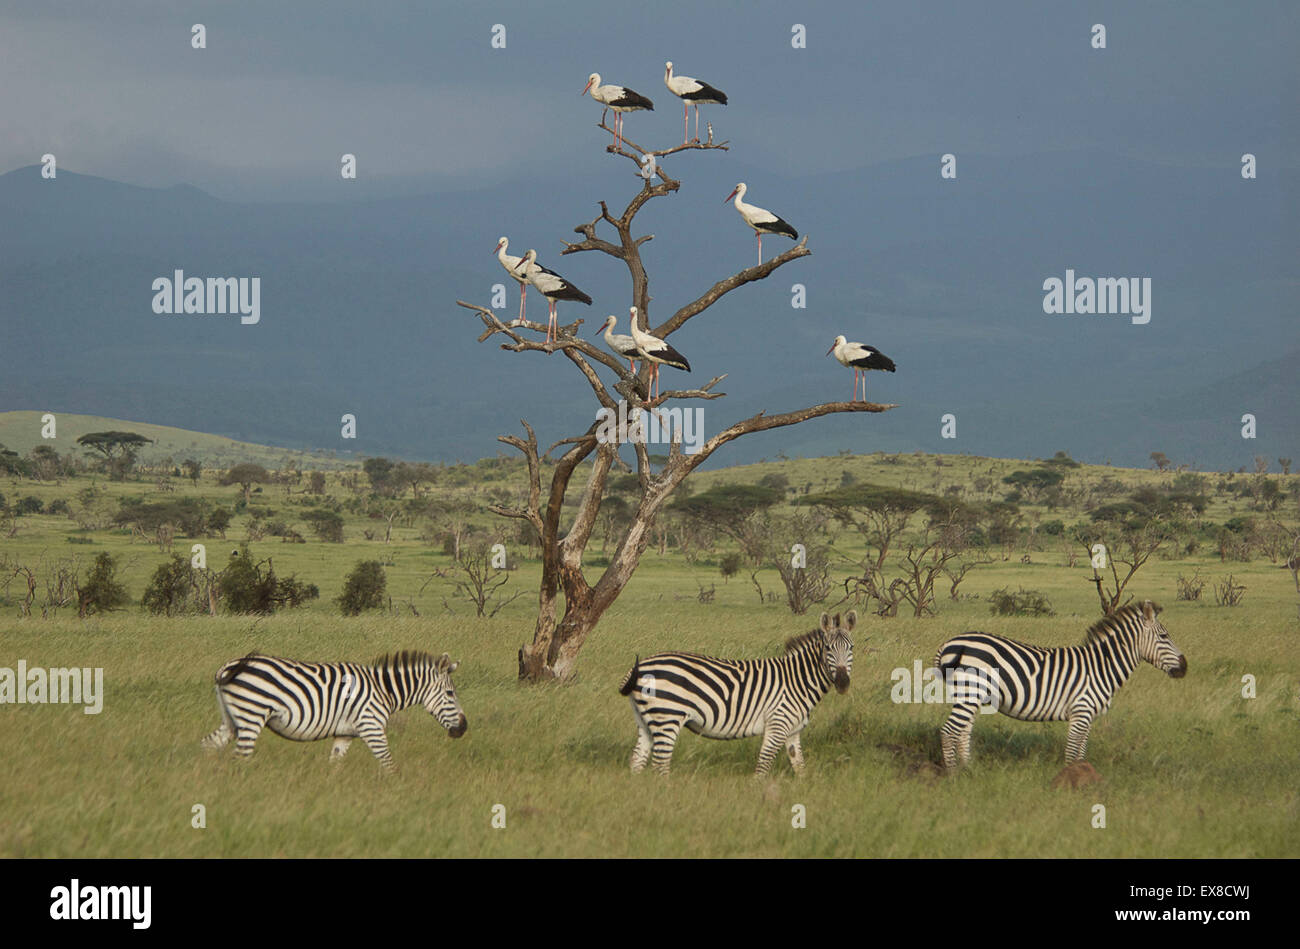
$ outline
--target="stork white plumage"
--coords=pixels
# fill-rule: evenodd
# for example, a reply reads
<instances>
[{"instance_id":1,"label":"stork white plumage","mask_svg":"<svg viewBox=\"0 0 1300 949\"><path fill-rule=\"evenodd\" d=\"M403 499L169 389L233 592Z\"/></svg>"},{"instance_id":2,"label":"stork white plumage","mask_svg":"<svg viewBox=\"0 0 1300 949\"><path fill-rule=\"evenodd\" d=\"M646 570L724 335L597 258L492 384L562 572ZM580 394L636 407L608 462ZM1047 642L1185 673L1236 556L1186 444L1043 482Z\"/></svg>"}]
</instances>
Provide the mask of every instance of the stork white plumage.
<instances>
[{"instance_id":1,"label":"stork white plumage","mask_svg":"<svg viewBox=\"0 0 1300 949\"><path fill-rule=\"evenodd\" d=\"M600 73L591 73L582 94L590 93L591 97L616 113L615 126L615 147L621 149L622 139L623 113L642 110L654 111L653 101L629 88L611 84L602 84Z\"/></svg>"},{"instance_id":2,"label":"stork white plumage","mask_svg":"<svg viewBox=\"0 0 1300 949\"><path fill-rule=\"evenodd\" d=\"M634 361L640 354L635 341L631 336L623 334L616 334L612 332L617 322L617 316L611 315L606 318L603 328L603 336L610 349L620 356L629 360L630 371L636 372Z\"/></svg>"},{"instance_id":3,"label":"stork white plumage","mask_svg":"<svg viewBox=\"0 0 1300 949\"><path fill-rule=\"evenodd\" d=\"M692 370L686 358L665 341L638 327L638 308L633 305L630 309L630 330L638 351L643 358L651 364L650 380L654 386L653 398L658 396L658 370L660 365L665 365L688 372Z\"/></svg>"},{"instance_id":4,"label":"stork white plumage","mask_svg":"<svg viewBox=\"0 0 1300 949\"><path fill-rule=\"evenodd\" d=\"M516 270L524 258L507 254L508 244L508 238L504 236L499 239L495 253L499 261L510 277L519 284L521 296L519 316L516 323L521 324L525 319L525 311L526 291L528 284L527 277Z\"/></svg>"},{"instance_id":5,"label":"stork white plumage","mask_svg":"<svg viewBox=\"0 0 1300 949\"><path fill-rule=\"evenodd\" d=\"M548 299L549 307L549 318L547 336L548 343L558 338L557 314L556 310L557 302L561 300L581 302L590 306L593 300L585 293L558 274L536 263L537 255L535 249L529 249L518 266L526 275L528 281Z\"/></svg>"},{"instance_id":6,"label":"stork white plumage","mask_svg":"<svg viewBox=\"0 0 1300 949\"><path fill-rule=\"evenodd\" d=\"M673 76L673 62L669 61L665 64L665 85L673 94L684 101L684 122L683 145L688 144L688 116L691 105L695 105L696 125L695 141L699 141L699 106L705 104L726 105L728 100L726 94L708 84L688 76Z\"/></svg>"},{"instance_id":7,"label":"stork white plumage","mask_svg":"<svg viewBox=\"0 0 1300 949\"><path fill-rule=\"evenodd\" d=\"M747 190L747 184L740 182L723 202L734 200L734 206L748 226L754 229L758 240L758 263L762 264L762 235L767 234L780 234L794 239L798 239L798 232L784 220L766 209L749 204L743 200Z\"/></svg>"},{"instance_id":8,"label":"stork white plumage","mask_svg":"<svg viewBox=\"0 0 1300 949\"><path fill-rule=\"evenodd\" d=\"M865 401L865 372L873 370L896 372L895 362L873 347L859 342L848 342L845 336L839 335L826 355L834 354L836 359L843 365L854 369L854 388L852 401L857 401L859 374L862 378L862 400Z\"/></svg>"}]
</instances>

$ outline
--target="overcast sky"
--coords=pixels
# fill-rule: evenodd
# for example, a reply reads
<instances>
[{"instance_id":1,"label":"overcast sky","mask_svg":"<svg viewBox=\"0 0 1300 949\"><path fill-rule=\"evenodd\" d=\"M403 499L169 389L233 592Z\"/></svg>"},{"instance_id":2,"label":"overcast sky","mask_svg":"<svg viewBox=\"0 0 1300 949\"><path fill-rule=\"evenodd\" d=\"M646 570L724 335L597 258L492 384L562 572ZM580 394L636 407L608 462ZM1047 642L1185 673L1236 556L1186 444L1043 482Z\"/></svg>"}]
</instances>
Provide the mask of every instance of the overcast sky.
<instances>
[{"instance_id":1,"label":"overcast sky","mask_svg":"<svg viewBox=\"0 0 1300 949\"><path fill-rule=\"evenodd\" d=\"M364 178L393 188L477 187L567 165L587 138L600 107L578 96L590 71L655 99L658 112L628 117L627 134L653 127L658 141L674 135L681 110L662 84L664 60L729 92L731 106L704 111L722 136L744 145L746 162L771 171L816 175L914 155L944 153L1022 154L1085 147L1177 164L1220 166L1251 150L1276 166L1295 166L1298 8L1295 3L938 3L782 2L706 3L665 0L641 4L594 2L430 4L318 1L193 3L127 0L102 5L58 0L0 1L0 172L31 164L53 151L62 168L143 185L195 184L227 199L336 195L339 155L357 153ZM190 26L207 26L207 50L190 48ZM1107 49L1090 48L1092 23L1107 26ZM793 23L806 25L808 48L791 48ZM491 28L506 26L506 49L491 49Z\"/></svg>"}]
</instances>

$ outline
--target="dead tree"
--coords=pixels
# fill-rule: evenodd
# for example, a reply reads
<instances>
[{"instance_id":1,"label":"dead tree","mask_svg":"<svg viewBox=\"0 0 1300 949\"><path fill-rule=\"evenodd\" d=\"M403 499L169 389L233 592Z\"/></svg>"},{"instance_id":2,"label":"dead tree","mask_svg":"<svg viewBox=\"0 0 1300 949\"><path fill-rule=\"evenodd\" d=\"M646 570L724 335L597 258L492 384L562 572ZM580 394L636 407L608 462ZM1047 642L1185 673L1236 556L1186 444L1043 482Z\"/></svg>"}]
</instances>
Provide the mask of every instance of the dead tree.
<instances>
[{"instance_id":1,"label":"dead tree","mask_svg":"<svg viewBox=\"0 0 1300 949\"><path fill-rule=\"evenodd\" d=\"M520 507L489 506L499 516L527 521L540 536L543 566L534 636L518 652L518 678L528 681L571 678L578 653L599 620L627 585L651 538L655 518L683 480L722 446L747 434L792 425L836 412L884 412L894 405L863 402L831 402L774 415L763 412L720 429L693 455L681 451L681 429L674 430L668 459L657 472L652 467L644 441L628 438L635 452L637 485L628 522L620 528L616 550L608 566L593 584L583 571L583 554L596 527L607 478L613 467L629 468L618 455L619 442L601 438L602 423L594 420L582 433L560 439L543 454L532 426L521 420L527 438L504 434L499 439L523 453L528 469L528 498ZM596 252L623 262L631 279L631 305L636 305L641 326L664 340L733 290L765 278L787 263L808 255L807 237L781 254L720 280L675 311L665 322L651 328L649 279L639 249L655 235L633 233L635 216L650 201L676 192L681 184L668 174L660 160L675 153L692 150L726 150L726 143L693 143L652 151L625 139L621 147L607 146L606 152L633 162L644 182L618 217L599 201L600 214L573 229L582 240L566 243L562 254ZM575 335L582 319L562 327L554 343L539 341L548 327L535 322L507 326L488 308L457 300L457 304L477 313L485 328L478 341L503 336L502 350L518 354L562 354L587 382L598 406L617 416L619 403L670 418L664 405L689 400L714 400L725 396L714 389L725 376L720 375L696 389L665 391L649 400L647 362L634 375L617 356ZM561 523L562 508L576 472L590 459L575 511L567 528ZM550 471L550 484L542 488L542 461L558 449L563 449ZM596 368L601 365L617 378L611 386L602 379ZM613 229L613 240L597 233L601 226Z\"/></svg>"}]
</instances>

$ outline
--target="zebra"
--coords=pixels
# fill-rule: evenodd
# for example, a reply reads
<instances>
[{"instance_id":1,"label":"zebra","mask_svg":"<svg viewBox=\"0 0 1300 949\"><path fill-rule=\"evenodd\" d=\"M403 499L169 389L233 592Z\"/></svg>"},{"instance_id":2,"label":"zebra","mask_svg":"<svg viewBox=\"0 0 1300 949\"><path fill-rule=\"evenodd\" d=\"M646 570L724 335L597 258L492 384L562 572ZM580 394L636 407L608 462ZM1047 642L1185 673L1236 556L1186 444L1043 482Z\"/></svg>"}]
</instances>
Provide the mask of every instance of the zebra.
<instances>
[{"instance_id":1,"label":"zebra","mask_svg":"<svg viewBox=\"0 0 1300 949\"><path fill-rule=\"evenodd\" d=\"M1092 720L1108 710L1116 690L1125 683L1142 659L1176 679L1186 675L1187 661L1157 617L1162 608L1149 600L1124 606L1089 627L1083 645L1052 648L1034 646L987 633L969 632L943 643L933 664L945 673L954 707L941 729L943 761L949 771L969 762L972 722L979 706L993 704L996 710L1016 719L1032 721L1069 721L1066 766L1083 761Z\"/></svg>"},{"instance_id":2,"label":"zebra","mask_svg":"<svg viewBox=\"0 0 1300 949\"><path fill-rule=\"evenodd\" d=\"M386 770L394 768L386 734L387 721L394 712L420 703L456 739L467 731L467 718L460 707L450 675L460 666L445 653L436 658L425 652L404 651L377 659L372 665L348 662L315 663L251 654L224 664L215 676L216 694L222 717L221 726L200 741L202 746L219 751L234 737L236 757L251 757L256 740L264 725L280 736L300 742L334 738L330 760L341 760L354 738L360 737Z\"/></svg>"},{"instance_id":3,"label":"zebra","mask_svg":"<svg viewBox=\"0 0 1300 949\"><path fill-rule=\"evenodd\" d=\"M755 776L766 776L778 751L785 746L796 775L805 770L799 733L807 725L811 711L833 685L841 694L849 690L854 644L850 635L858 619L855 611L848 612L845 624L823 612L818 629L787 640L783 656L751 660L725 660L687 653L664 653L642 660L638 657L620 687L620 694L630 697L639 734L631 758L631 772L640 773L649 761L660 774L668 774L673 748L683 726L704 737L726 739L763 735Z\"/></svg>"}]
</instances>

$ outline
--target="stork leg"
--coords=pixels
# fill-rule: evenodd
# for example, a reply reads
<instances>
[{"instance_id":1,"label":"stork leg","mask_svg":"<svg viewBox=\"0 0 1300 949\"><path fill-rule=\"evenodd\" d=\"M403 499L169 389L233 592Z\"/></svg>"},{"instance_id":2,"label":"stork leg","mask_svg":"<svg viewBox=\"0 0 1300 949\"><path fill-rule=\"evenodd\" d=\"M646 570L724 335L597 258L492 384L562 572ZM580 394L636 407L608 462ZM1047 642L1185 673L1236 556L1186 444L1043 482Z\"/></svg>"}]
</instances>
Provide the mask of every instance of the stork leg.
<instances>
[{"instance_id":1,"label":"stork leg","mask_svg":"<svg viewBox=\"0 0 1300 949\"><path fill-rule=\"evenodd\" d=\"M556 301L550 301L547 342L551 342L558 341L557 310L557 305Z\"/></svg>"},{"instance_id":2,"label":"stork leg","mask_svg":"<svg viewBox=\"0 0 1300 949\"><path fill-rule=\"evenodd\" d=\"M526 311L525 307L526 295L526 284L521 285L520 311L519 313L518 324L521 325L525 322L525 315Z\"/></svg>"},{"instance_id":3,"label":"stork leg","mask_svg":"<svg viewBox=\"0 0 1300 949\"><path fill-rule=\"evenodd\" d=\"M690 104L684 100L684 120L683 143L684 145L688 143L689 125L688 119Z\"/></svg>"},{"instance_id":4,"label":"stork leg","mask_svg":"<svg viewBox=\"0 0 1300 949\"><path fill-rule=\"evenodd\" d=\"M758 264L761 265L762 261L761 242L763 233L756 231L757 236L758 248Z\"/></svg>"},{"instance_id":5,"label":"stork leg","mask_svg":"<svg viewBox=\"0 0 1300 949\"><path fill-rule=\"evenodd\" d=\"M695 141L698 142L700 141L699 132L699 109L698 104L695 107L695 119L696 117L695 130L696 134L695 137Z\"/></svg>"}]
</instances>

